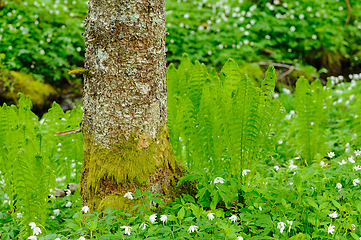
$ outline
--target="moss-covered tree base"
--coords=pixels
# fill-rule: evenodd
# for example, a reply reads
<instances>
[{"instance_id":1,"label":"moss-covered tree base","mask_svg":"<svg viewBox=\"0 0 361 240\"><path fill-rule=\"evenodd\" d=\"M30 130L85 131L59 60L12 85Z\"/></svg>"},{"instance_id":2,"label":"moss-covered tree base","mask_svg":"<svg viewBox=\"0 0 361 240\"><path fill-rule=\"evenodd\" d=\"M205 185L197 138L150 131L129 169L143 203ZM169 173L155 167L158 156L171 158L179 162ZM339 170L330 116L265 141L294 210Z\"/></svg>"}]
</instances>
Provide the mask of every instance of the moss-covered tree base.
<instances>
[{"instance_id":1,"label":"moss-covered tree base","mask_svg":"<svg viewBox=\"0 0 361 240\"><path fill-rule=\"evenodd\" d=\"M82 199L84 205L88 205L92 210L98 211L110 206L126 211L131 209L138 202L124 197L125 193L132 192L137 188L143 191L150 189L153 193L155 192L160 194L166 203L171 201L183 192L189 192L185 187L177 187L177 181L186 172L186 168L175 159L170 142L168 131L165 125L155 139L150 139L147 134L134 134L128 139L120 135L117 144L109 148L104 148L99 144L95 142L93 135L83 128L84 142L84 160L82 170L81 191Z\"/></svg>"}]
</instances>

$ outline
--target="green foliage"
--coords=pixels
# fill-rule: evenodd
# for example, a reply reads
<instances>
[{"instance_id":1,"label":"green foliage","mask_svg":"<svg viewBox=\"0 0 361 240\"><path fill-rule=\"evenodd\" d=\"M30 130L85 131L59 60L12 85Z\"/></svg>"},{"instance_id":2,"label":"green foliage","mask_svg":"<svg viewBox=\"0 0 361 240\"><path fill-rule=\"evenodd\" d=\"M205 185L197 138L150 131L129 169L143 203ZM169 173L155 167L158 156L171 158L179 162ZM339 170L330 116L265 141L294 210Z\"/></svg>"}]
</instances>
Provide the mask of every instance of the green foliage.
<instances>
[{"instance_id":1,"label":"green foliage","mask_svg":"<svg viewBox=\"0 0 361 240\"><path fill-rule=\"evenodd\" d=\"M81 162L82 156L82 143L80 139L64 136L57 140L54 136L55 131L63 130L67 128L72 128L75 124L80 122L82 112L76 109L70 113L66 114L62 111L59 105L54 103L53 108L46 114L41 122L38 121L38 117L31 111L32 104L30 98L26 98L20 93L19 107L13 106L10 107L5 104L0 108L0 145L2 150L0 152L0 170L3 174L5 180L3 189L7 196L10 207L9 211L14 223L16 222L16 212L22 213L21 223L26 224L35 220L40 224L45 225L49 211L48 204L46 200L49 193L49 189L54 188L57 180L59 185L63 185L66 177L68 182L79 182L79 168L74 159ZM23 227L21 235L26 234L27 229ZM67 148L67 152L61 150L60 145ZM63 178L55 179L59 176L64 176Z\"/></svg>"},{"instance_id":2,"label":"green foliage","mask_svg":"<svg viewBox=\"0 0 361 240\"><path fill-rule=\"evenodd\" d=\"M48 199L49 189L56 187L63 188L67 182L78 182L82 153L81 134L54 137L54 133L78 127L82 113L80 108L64 113L56 103L40 121L30 110L32 102L21 95L19 107L3 105L0 109L0 169L0 239L25 239L34 234L28 222L35 222L42 232L36 237L44 239L112 239L236 239L239 235L246 239L357 239L361 236L360 171L361 154L359 137L360 121L359 117L360 109L359 95L361 84L355 80L350 83L339 82L332 77L324 88L317 80L310 85L303 77L297 82L295 96L286 90L278 95L273 93L276 76L273 67L269 68L260 88L254 87L232 60L227 62L219 75L213 70L207 71L203 65L197 62L193 64L185 57L178 70L171 64L168 73L170 93L174 95L169 97L169 130L173 136L173 142L177 140L175 136L181 136L180 155L193 171L181 181L196 181L198 191L195 196L183 195L167 206L162 205L159 197L149 191L136 190L131 196L135 199L142 199L130 214L109 208L101 212L86 213L86 208L82 208L79 193L62 198ZM246 171L241 182L239 178L232 176L232 168L242 161L255 165L250 173ZM275 119L283 109L282 104L272 99L277 97L282 102L287 102L288 112L284 119ZM309 149L300 143L307 141L313 144ZM306 164L300 163L298 155L307 160ZM269 122L278 124L264 128ZM238 136L238 142L229 145ZM222 140L215 140L215 136L221 136ZM334 151L335 156L329 152L326 157L326 151ZM233 163L231 152L236 157ZM155 209L157 203L161 208Z\"/></svg>"},{"instance_id":3,"label":"green foliage","mask_svg":"<svg viewBox=\"0 0 361 240\"><path fill-rule=\"evenodd\" d=\"M13 92L14 90L14 84L13 82L8 80L7 76L9 72L8 67L9 69L8 63L4 62L5 56L4 52L3 54L2 52L0 55L0 81L2 82L3 86L3 88L9 88L10 92Z\"/></svg>"},{"instance_id":4,"label":"green foliage","mask_svg":"<svg viewBox=\"0 0 361 240\"><path fill-rule=\"evenodd\" d=\"M296 139L294 143L298 146L299 152L306 160L313 160L316 154L325 155L327 150L325 143L326 141L326 128L328 113L330 107L331 87L331 83L329 80L327 85L323 87L320 81L316 80L310 85L307 79L302 77L296 82L295 101L296 116L294 119Z\"/></svg>"},{"instance_id":5,"label":"green foliage","mask_svg":"<svg viewBox=\"0 0 361 240\"><path fill-rule=\"evenodd\" d=\"M243 169L254 169L259 158L268 156L273 152L275 140L271 137L277 127L277 123L283 116L283 109L279 103L272 101L276 77L275 69L271 66L266 73L265 79L262 83L261 88L255 87L245 74L240 71L237 64L231 59L227 61L219 75L212 69L209 73L205 66L197 62L193 65L186 55L184 55L178 70L171 64L168 70L168 122L171 142L176 156L186 162L191 168L196 167L215 169L222 171L227 171L231 174L239 177Z\"/></svg>"},{"instance_id":6,"label":"green foliage","mask_svg":"<svg viewBox=\"0 0 361 240\"><path fill-rule=\"evenodd\" d=\"M26 1L5 1L4 8L0 9L0 52L5 53L11 69L20 69L26 72L31 72L39 77L45 76L47 81L56 81L62 78L70 79L67 74L68 70L82 64L83 60L84 46L84 41L82 35L84 30L82 21L84 20L87 10L85 1L72 1L46 0L38 2L34 0Z\"/></svg>"},{"instance_id":7,"label":"green foliage","mask_svg":"<svg viewBox=\"0 0 361 240\"><path fill-rule=\"evenodd\" d=\"M198 59L213 66L218 66L230 57L239 63L261 61L266 58L281 61L293 60L298 58L305 62L313 63L318 66L323 66L329 69L334 69L341 66L341 59L348 59L352 64L359 65L360 47L358 43L361 37L360 11L361 7L360 2L355 0L349 1L354 18L350 18L346 24L348 13L345 1L324 0L318 1L301 1L297 0L283 1L247 1L239 0L221 1L217 0L191 1L167 0L166 7L167 31L171 34L167 37L168 61L180 60L181 53L187 52L194 59Z\"/></svg>"},{"instance_id":8,"label":"green foliage","mask_svg":"<svg viewBox=\"0 0 361 240\"><path fill-rule=\"evenodd\" d=\"M82 151L83 142L81 133L59 136L54 138L54 133L78 128L81 121L83 111L79 108L75 108L72 110L65 113L57 103L53 103L53 105L43 117L41 121L42 125L42 130L44 141L48 144L43 146L43 150L52 154L52 160L50 166L50 168L56 172L56 176L63 176L57 179L58 183L64 184L70 181L76 182L80 182L80 167L82 163L83 152Z\"/></svg>"},{"instance_id":9,"label":"green foliage","mask_svg":"<svg viewBox=\"0 0 361 240\"><path fill-rule=\"evenodd\" d=\"M357 103L355 107L355 114L354 118L355 122L355 127L353 132L355 132L356 136L357 143L360 145L361 145L361 111L361 95L359 92L356 97L357 101ZM352 96L355 97L355 96L356 95Z\"/></svg>"},{"instance_id":10,"label":"green foliage","mask_svg":"<svg viewBox=\"0 0 361 240\"><path fill-rule=\"evenodd\" d=\"M153 206L157 204L158 205L164 205L164 203L160 197L157 196L160 194L154 193L153 193L149 190L144 191L143 193L138 189L136 189L134 193L133 195L132 193L133 199L142 199L142 203L135 206L133 208L131 212L135 211L137 208L137 213L143 216L147 209L151 209L153 203Z\"/></svg>"},{"instance_id":11,"label":"green foliage","mask_svg":"<svg viewBox=\"0 0 361 240\"><path fill-rule=\"evenodd\" d=\"M262 61L266 59L278 61L291 61L312 64L318 68L323 67L330 69L341 67L341 62L347 60L348 64L356 68L360 66L361 48L359 44L361 37L361 25L360 20L361 6L359 1L349 0L353 16L346 25L346 20L349 13L345 1L324 0L316 1L306 1L290 0L286 2L279 1L207 0L202 1L176 0L166 0L166 27L169 34L166 40L167 52L167 60L176 63L182 59L181 54L186 53L193 59L197 59L205 63L218 68L231 57L243 67L250 62ZM47 81L56 81L62 78L68 79L73 77L67 75L68 70L81 66L84 59L83 21L87 13L87 0L44 0L39 3L34 0L25 1L4 1L5 5L0 11L0 52L6 53L6 61L10 63L10 69L16 69L36 74L40 80L44 75ZM260 72L259 68L254 71L249 67L250 73Z\"/></svg>"},{"instance_id":12,"label":"green foliage","mask_svg":"<svg viewBox=\"0 0 361 240\"><path fill-rule=\"evenodd\" d=\"M5 191L9 197L10 207L13 213L16 209L24 212L25 221L30 221L34 216L43 224L45 223L47 212L42 209L47 209L45 199L47 195L49 186L51 183L50 169L48 168L49 160L47 156L42 154L41 147L43 143L40 132L39 124L37 120L37 116L30 110L32 106L29 98L25 99L23 95L20 98L20 108L11 107L4 105L0 111L0 120L1 118L0 129L1 135L0 139L2 148L0 155L1 161L1 166L0 170L4 173L4 177L6 180Z\"/></svg>"}]
</instances>

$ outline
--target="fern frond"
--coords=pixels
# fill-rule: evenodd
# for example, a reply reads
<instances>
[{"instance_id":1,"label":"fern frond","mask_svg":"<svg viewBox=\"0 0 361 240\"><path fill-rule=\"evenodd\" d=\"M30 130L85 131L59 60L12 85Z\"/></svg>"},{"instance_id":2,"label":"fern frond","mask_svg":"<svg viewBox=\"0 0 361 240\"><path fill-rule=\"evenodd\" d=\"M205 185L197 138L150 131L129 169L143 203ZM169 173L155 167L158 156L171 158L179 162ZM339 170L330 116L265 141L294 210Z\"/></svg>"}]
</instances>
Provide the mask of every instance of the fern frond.
<instances>
[{"instance_id":1,"label":"fern frond","mask_svg":"<svg viewBox=\"0 0 361 240\"><path fill-rule=\"evenodd\" d=\"M189 98L192 102L194 107L195 107L195 114L197 113L202 95L202 90L206 80L208 73L207 75L207 70L204 64L200 64L197 60L192 68L191 76L188 80L187 87L188 85L187 93L186 93Z\"/></svg>"},{"instance_id":2,"label":"fern frond","mask_svg":"<svg viewBox=\"0 0 361 240\"><path fill-rule=\"evenodd\" d=\"M311 161L317 153L323 155L326 153L325 138L325 125L329 102L328 98L330 89L326 87L325 90L319 80L314 81L310 86L307 79L302 77L296 82L295 105L297 112L297 117L294 119L297 123L297 135L296 142L304 158Z\"/></svg>"},{"instance_id":3,"label":"fern frond","mask_svg":"<svg viewBox=\"0 0 361 240\"><path fill-rule=\"evenodd\" d=\"M262 82L261 87L261 91L265 102L271 102L273 95L277 78L277 76L275 68L271 65L270 65L266 71L264 80Z\"/></svg>"},{"instance_id":4,"label":"fern frond","mask_svg":"<svg viewBox=\"0 0 361 240\"><path fill-rule=\"evenodd\" d=\"M177 118L174 125L174 136L178 136L171 141L171 142L176 155L181 159L185 160L189 164L193 164L192 155L192 151L193 147L192 144L194 140L193 137L193 132L195 127L194 108L192 103L186 95L181 101L179 109L177 113Z\"/></svg>"},{"instance_id":5,"label":"fern frond","mask_svg":"<svg viewBox=\"0 0 361 240\"><path fill-rule=\"evenodd\" d=\"M208 83L203 87L202 94L202 98L200 99L200 103L199 110L197 115L196 124L197 131L194 132L194 157L201 159L204 159L208 162L204 162L203 167L207 166L212 158L213 152L212 150L213 146L213 137L212 133L214 118L213 112L211 111L214 107L210 91L210 87Z\"/></svg>"},{"instance_id":6,"label":"fern frond","mask_svg":"<svg viewBox=\"0 0 361 240\"><path fill-rule=\"evenodd\" d=\"M285 109L279 101L272 101L272 99L274 92L277 76L276 72L273 66L269 66L267 72L266 70L265 78L262 82L260 92L260 100L258 112L258 116L260 117L259 126L260 131L257 140L257 144L260 148L259 149L259 154L264 157L264 153L272 152L274 150L275 142L274 134L278 131L279 127L279 123L284 117L285 113Z\"/></svg>"},{"instance_id":7,"label":"fern frond","mask_svg":"<svg viewBox=\"0 0 361 240\"><path fill-rule=\"evenodd\" d=\"M169 84L168 103L169 110L169 127L171 142L177 157L194 167L205 167L226 171L235 176L240 176L242 168L253 168L260 151L267 152L273 149L274 141L265 141L263 140L277 130L275 121L281 118L284 109L278 104L272 104L272 98L276 77L274 68L270 67L260 91L240 70L236 62L231 59L226 62L219 75L212 69L208 73L203 65L199 63L191 64L187 56L183 54L183 59L178 70L174 69L174 66L170 66L168 77Z\"/></svg>"}]
</instances>

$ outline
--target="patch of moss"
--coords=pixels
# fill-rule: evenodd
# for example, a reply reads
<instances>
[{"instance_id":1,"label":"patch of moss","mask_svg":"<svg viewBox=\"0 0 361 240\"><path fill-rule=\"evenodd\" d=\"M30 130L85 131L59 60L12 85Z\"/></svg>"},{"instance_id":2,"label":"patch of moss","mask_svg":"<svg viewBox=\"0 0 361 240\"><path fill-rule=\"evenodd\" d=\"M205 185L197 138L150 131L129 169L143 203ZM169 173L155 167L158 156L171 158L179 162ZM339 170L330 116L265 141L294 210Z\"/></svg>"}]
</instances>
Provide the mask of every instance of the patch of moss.
<instances>
[{"instance_id":1,"label":"patch of moss","mask_svg":"<svg viewBox=\"0 0 361 240\"><path fill-rule=\"evenodd\" d=\"M0 80L0 86L2 86L0 90L1 96L6 103L11 104L17 104L19 98L18 93L20 92L24 94L25 96L29 96L31 100L34 107L40 109L52 99L57 93L53 87L48 84L42 83L34 79L31 75L19 72L14 71L10 71L7 76L3 76ZM12 86L10 87L3 87L5 86Z\"/></svg>"},{"instance_id":2,"label":"patch of moss","mask_svg":"<svg viewBox=\"0 0 361 240\"><path fill-rule=\"evenodd\" d=\"M264 76L264 73L258 64L248 63L244 64L239 66L239 67L242 73L247 74L247 75L249 78L254 84L254 85L259 87L260 86Z\"/></svg>"},{"instance_id":3,"label":"patch of moss","mask_svg":"<svg viewBox=\"0 0 361 240\"><path fill-rule=\"evenodd\" d=\"M168 130L165 124L155 139L151 139L144 135L133 134L127 139L123 136L119 136L117 144L110 148L104 148L98 143L94 142L94 136L87 129L83 129L84 141L83 149L84 153L84 160L82 168L82 173L81 192L84 204L86 204L93 210L99 211L109 206L124 210L130 210L137 202L124 197L125 193L129 191L134 192L135 188L145 191L149 189L160 194L166 203L171 201L185 191L184 187L177 187L177 181L186 171L185 166L177 161L173 154L173 150L170 144Z\"/></svg>"}]
</instances>

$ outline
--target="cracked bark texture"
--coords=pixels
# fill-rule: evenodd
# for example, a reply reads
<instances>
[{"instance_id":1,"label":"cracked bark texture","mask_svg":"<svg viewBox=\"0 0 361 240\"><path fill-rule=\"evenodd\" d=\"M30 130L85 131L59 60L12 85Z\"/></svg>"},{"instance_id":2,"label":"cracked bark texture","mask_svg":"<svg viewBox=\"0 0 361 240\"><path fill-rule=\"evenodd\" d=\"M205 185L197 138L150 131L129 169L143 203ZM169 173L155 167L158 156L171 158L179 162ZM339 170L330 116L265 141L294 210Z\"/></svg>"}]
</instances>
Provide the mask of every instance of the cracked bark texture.
<instances>
[{"instance_id":1,"label":"cracked bark texture","mask_svg":"<svg viewBox=\"0 0 361 240\"><path fill-rule=\"evenodd\" d=\"M184 171L183 167L174 158L173 151L170 146L168 132L166 126L167 117L166 96L165 17L165 0L88 0L88 14L85 20L85 31L84 36L86 49L85 58L85 68L90 70L84 75L84 85L82 130L84 138L84 162L82 168L81 193L84 206L88 205L94 209L108 205L125 209L129 207L129 202L123 201L125 192L132 191L136 188L149 189L167 195L172 189L175 181Z\"/></svg>"}]
</instances>

